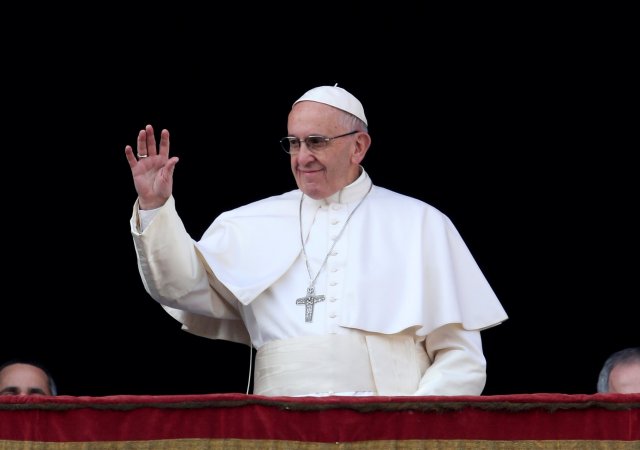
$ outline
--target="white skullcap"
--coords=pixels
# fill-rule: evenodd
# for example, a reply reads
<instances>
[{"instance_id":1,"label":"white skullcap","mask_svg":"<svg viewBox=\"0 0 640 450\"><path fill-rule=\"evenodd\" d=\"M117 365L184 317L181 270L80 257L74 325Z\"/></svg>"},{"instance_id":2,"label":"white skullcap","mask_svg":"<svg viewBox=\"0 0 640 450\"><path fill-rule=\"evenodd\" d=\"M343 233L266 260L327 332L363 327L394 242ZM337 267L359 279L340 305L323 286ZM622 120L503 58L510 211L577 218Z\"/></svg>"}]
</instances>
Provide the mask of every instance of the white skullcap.
<instances>
[{"instance_id":1,"label":"white skullcap","mask_svg":"<svg viewBox=\"0 0 640 450\"><path fill-rule=\"evenodd\" d=\"M368 126L367 121L362 104L357 98L347 91L336 84L335 86L322 86L311 89L301 96L292 106L301 101L312 101L326 104L332 106L349 113L357 117L361 120Z\"/></svg>"}]
</instances>

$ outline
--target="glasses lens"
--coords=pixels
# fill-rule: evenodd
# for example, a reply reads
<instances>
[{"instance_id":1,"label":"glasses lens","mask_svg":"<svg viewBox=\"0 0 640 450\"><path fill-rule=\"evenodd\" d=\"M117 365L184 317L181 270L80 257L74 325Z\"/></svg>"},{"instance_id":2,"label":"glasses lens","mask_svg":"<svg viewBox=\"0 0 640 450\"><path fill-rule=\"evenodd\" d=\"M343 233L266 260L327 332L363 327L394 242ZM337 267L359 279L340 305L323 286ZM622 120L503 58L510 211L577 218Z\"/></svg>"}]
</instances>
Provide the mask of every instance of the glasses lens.
<instances>
[{"instance_id":1,"label":"glasses lens","mask_svg":"<svg viewBox=\"0 0 640 450\"><path fill-rule=\"evenodd\" d=\"M322 136L309 136L305 139L305 143L310 150L317 150L322 148L326 146L327 142L326 138Z\"/></svg>"},{"instance_id":2,"label":"glasses lens","mask_svg":"<svg viewBox=\"0 0 640 450\"><path fill-rule=\"evenodd\" d=\"M280 140L281 145L285 152L289 153L298 151L299 149L300 142L297 138L289 137L285 137Z\"/></svg>"}]
</instances>

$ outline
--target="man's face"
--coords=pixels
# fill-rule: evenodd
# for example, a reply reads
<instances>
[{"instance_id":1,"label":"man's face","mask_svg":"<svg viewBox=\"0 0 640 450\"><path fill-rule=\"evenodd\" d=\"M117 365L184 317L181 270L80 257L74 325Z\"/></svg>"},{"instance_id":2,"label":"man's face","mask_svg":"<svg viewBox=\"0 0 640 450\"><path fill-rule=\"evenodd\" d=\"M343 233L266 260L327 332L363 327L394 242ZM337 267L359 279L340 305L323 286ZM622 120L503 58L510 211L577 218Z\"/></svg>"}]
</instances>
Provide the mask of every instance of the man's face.
<instances>
[{"instance_id":1,"label":"man's face","mask_svg":"<svg viewBox=\"0 0 640 450\"><path fill-rule=\"evenodd\" d=\"M312 151L304 144L300 144L300 150L297 154L291 155L291 167L299 189L311 198L316 199L326 198L335 193L355 180L359 173L359 163L362 157L357 148L356 141L358 133L329 141L327 146L317 151ZM353 130L345 128L344 121L339 120L345 115L337 109L321 103L309 101L296 103L289 115L288 126L288 134L302 140L311 135L319 135L327 137L332 137L348 133Z\"/></svg>"},{"instance_id":2,"label":"man's face","mask_svg":"<svg viewBox=\"0 0 640 450\"><path fill-rule=\"evenodd\" d=\"M47 374L40 368L27 364L13 364L4 368L0 373L0 395L51 395Z\"/></svg>"}]
</instances>

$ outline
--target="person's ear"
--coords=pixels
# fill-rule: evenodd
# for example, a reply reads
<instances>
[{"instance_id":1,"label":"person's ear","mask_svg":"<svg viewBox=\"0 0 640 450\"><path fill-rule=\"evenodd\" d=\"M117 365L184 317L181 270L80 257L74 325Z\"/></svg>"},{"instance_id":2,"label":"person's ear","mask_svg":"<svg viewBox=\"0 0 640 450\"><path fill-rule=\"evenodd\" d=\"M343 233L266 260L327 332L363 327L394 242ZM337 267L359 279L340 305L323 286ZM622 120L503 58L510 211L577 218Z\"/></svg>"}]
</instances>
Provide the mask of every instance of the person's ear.
<instances>
[{"instance_id":1,"label":"person's ear","mask_svg":"<svg viewBox=\"0 0 640 450\"><path fill-rule=\"evenodd\" d=\"M352 155L352 160L354 164L360 164L364 158L371 144L371 138L369 134L365 132L360 132L356 134L355 143L355 149Z\"/></svg>"}]
</instances>

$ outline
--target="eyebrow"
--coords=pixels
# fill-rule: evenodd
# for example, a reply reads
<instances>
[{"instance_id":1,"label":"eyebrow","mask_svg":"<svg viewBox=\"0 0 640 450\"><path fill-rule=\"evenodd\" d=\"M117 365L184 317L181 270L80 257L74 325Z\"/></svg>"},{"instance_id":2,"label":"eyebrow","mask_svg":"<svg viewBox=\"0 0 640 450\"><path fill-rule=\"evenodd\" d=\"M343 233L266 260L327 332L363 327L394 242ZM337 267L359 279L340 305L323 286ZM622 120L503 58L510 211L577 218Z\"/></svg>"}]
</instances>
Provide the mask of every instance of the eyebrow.
<instances>
[{"instance_id":1,"label":"eyebrow","mask_svg":"<svg viewBox=\"0 0 640 450\"><path fill-rule=\"evenodd\" d=\"M20 393L20 389L17 387L13 386L9 386L7 387L6 387L0 391L0 395L17 395ZM48 395L43 389L39 388L29 388L27 392L27 395Z\"/></svg>"},{"instance_id":2,"label":"eyebrow","mask_svg":"<svg viewBox=\"0 0 640 450\"><path fill-rule=\"evenodd\" d=\"M31 388L28 390L28 394L31 395L39 394L40 395L48 395L43 389L39 388Z\"/></svg>"},{"instance_id":3,"label":"eyebrow","mask_svg":"<svg viewBox=\"0 0 640 450\"><path fill-rule=\"evenodd\" d=\"M5 394L3 395L10 394L18 394L19 390L15 387L10 386L3 388L0 392L0 394Z\"/></svg>"}]
</instances>

